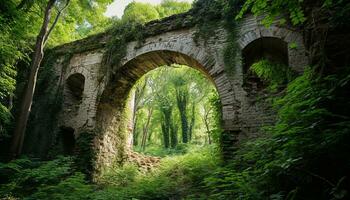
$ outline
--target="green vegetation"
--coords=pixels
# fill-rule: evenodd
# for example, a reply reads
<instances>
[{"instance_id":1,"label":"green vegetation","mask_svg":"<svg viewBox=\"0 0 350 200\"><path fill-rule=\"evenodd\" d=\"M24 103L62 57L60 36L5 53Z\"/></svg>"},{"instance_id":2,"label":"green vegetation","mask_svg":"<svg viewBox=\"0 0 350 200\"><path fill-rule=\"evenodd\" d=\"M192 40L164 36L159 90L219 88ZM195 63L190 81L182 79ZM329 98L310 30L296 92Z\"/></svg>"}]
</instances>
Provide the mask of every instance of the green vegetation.
<instances>
[{"instance_id":1,"label":"green vegetation","mask_svg":"<svg viewBox=\"0 0 350 200\"><path fill-rule=\"evenodd\" d=\"M101 199L159 199L178 198L185 197L191 194L190 199L202 196L201 185L204 187L204 178L210 175L218 166L220 162L217 150L213 147L199 148L192 149L188 154L163 159L157 168L148 172L141 172L132 164L127 164L122 167L110 168L101 178L98 184L93 185L88 183L84 174L78 172L72 158L68 157L61 157L52 161L37 161L24 158L5 164L0 164L0 171L9 173L2 173L1 180L8 183L0 185L0 197L8 197L28 199L89 199L94 200Z\"/></svg>"},{"instance_id":2,"label":"green vegetation","mask_svg":"<svg viewBox=\"0 0 350 200\"><path fill-rule=\"evenodd\" d=\"M141 24L148 22L152 20L160 19L166 17L176 14L182 13L188 11L191 7L192 6L188 3L184 2L180 2L172 0L164 0L158 5L153 5L148 3L134 2L131 3L125 8L124 13L122 17L122 20L128 22L135 21L133 22L143 23Z\"/></svg>"},{"instance_id":3,"label":"green vegetation","mask_svg":"<svg viewBox=\"0 0 350 200\"><path fill-rule=\"evenodd\" d=\"M29 0L18 1L16 0L11 0L1 3L0 12L0 68L0 143L10 143L15 119L14 114L17 114L19 109L19 99L22 95L24 87L28 79L29 70L28 67L31 62L30 58L33 51L33 47L41 25L44 14L43 10L47 3L46 1L39 1L33 2ZM97 25L109 20L103 16L106 6L112 1L108 0L96 0L92 6L89 1L81 0L83 1L72 1L66 11L64 17L57 21L56 28L52 30L51 36L48 40L48 46L52 47L56 45L82 38L97 31ZM84 33L80 33L80 29L83 24L89 24L89 28L84 31ZM61 3L57 3L53 12L53 18L58 15L57 10ZM7 152L7 149L2 149L1 152ZM53 23L53 19L51 21Z\"/></svg>"},{"instance_id":4,"label":"green vegetation","mask_svg":"<svg viewBox=\"0 0 350 200\"><path fill-rule=\"evenodd\" d=\"M309 66L298 76L287 66L271 62L267 56L249 66L249 70L269 88L266 92L277 119L273 125L262 127L260 136L240 143L232 160L222 160L220 137L220 99L212 86L208 86L208 81L198 73L177 65L158 69L142 78L134 88L134 99L135 107L133 119L134 126L133 141L135 150L149 155L163 157L150 170L144 170L131 161L121 166L117 163L102 174L99 180L90 180L89 174L92 170L91 159L94 155L90 147L95 133L82 133L77 141L80 147L77 157L59 157L53 150L51 156L56 158L49 160L24 157L0 164L0 199L85 199L89 200L110 199L191 199L298 200L349 199L350 185L350 144L350 109L349 100L350 94L349 47L349 18L350 2L343 0L306 1L292 0L197 0L193 7L193 21L199 30L197 36L207 40L220 22L233 31L239 19L248 12L258 15L265 15L264 22L267 27L277 18L282 25L289 25L304 31L306 49L310 58ZM12 126L19 93L26 81L27 66L30 61L29 56L42 19L42 7L47 1L23 1L11 0L0 4L0 140L5 148L9 146L6 142L11 136ZM142 40L143 23L185 11L191 7L187 4L166 0L159 7L134 2L128 6L122 19L107 20L102 15L109 0L94 1L72 1L64 17L60 20L49 41L49 47L77 39L105 29L110 24L114 24L115 37L110 45L107 63L116 66L124 55L126 41L131 39ZM59 96L50 75L51 62L41 70L42 75L39 82L40 91L45 80L50 80L44 94L48 96L47 102L39 102L48 113L59 109ZM235 41L236 34L231 31L225 53L226 67L232 68L236 58ZM299 48L292 43L290 49Z\"/></svg>"},{"instance_id":5,"label":"green vegetation","mask_svg":"<svg viewBox=\"0 0 350 200\"><path fill-rule=\"evenodd\" d=\"M198 71L185 66L174 65L170 66L161 67L150 72L140 79L132 92L134 108L133 125L133 143L136 148L144 151L149 148L156 150L163 146L165 150L171 148L176 150L179 143L185 144L189 143L199 145L212 144L214 140L218 142L218 134L220 127L220 122L214 118L219 116L217 105L212 102L219 98L215 88L213 84L208 84L208 79Z\"/></svg>"},{"instance_id":6,"label":"green vegetation","mask_svg":"<svg viewBox=\"0 0 350 200\"><path fill-rule=\"evenodd\" d=\"M42 0L34 3L29 0L24 0L20 2L17 0L3 2L0 8L0 47L0 132L0 141L8 142L11 136L14 119L13 114L17 111L18 99L22 94L28 75L28 67L30 63L30 55L43 18L43 11L46 1ZM154 17L148 18L144 20L135 15L142 16L148 14L142 11L144 4L140 3L132 3L126 9L126 13L121 20L116 18L111 19L107 18L103 15L107 6L113 0L96 0L92 1L82 0L80 1L70 1L68 6L61 19L59 19L48 40L48 46L53 47L65 43L80 39L115 27L117 35L121 35L121 40L134 35L130 33L138 32L139 29L131 27L137 27L141 24L151 20L160 18L186 11L190 8L190 4L167 0L163 1L161 5L155 6L147 5L157 12ZM48 68L41 72L52 69L52 63L48 62L43 68ZM113 42L118 44L121 48L123 42ZM54 11L53 18L58 14ZM17 80L19 83L15 92Z\"/></svg>"}]
</instances>

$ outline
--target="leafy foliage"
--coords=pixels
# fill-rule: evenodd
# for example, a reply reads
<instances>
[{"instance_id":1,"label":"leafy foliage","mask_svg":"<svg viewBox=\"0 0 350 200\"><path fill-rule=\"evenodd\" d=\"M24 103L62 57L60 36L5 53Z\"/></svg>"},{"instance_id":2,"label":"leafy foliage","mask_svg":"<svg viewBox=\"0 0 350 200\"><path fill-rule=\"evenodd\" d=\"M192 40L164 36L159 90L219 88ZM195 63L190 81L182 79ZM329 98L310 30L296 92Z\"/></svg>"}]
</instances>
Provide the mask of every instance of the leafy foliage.
<instances>
[{"instance_id":1,"label":"leafy foliage","mask_svg":"<svg viewBox=\"0 0 350 200\"><path fill-rule=\"evenodd\" d=\"M172 151L165 150L164 152L158 152L157 146L176 149L178 144L178 138L181 138L182 144L189 143L201 145L211 143L213 137L215 137L214 141L217 141L221 124L220 117L221 109L216 107L220 101L216 90L212 84L208 84L208 79L198 71L185 66L172 65L174 66L161 67L150 72L140 79L135 86L135 92L142 90L142 95L137 96L137 99L133 99L136 104L134 127L134 145L137 149L140 140L147 136L147 148L154 149L156 154L162 154L166 152L172 153ZM149 120L150 122L149 126L145 126ZM153 111L150 117L149 110ZM140 148L145 151L145 147ZM148 151L147 152L152 154L152 152Z\"/></svg>"},{"instance_id":2,"label":"leafy foliage","mask_svg":"<svg viewBox=\"0 0 350 200\"><path fill-rule=\"evenodd\" d=\"M253 72L260 78L269 85L269 89L273 91L286 84L293 79L294 75L291 69L287 66L282 64L274 63L273 63L266 59L257 62L253 64L249 69Z\"/></svg>"},{"instance_id":3,"label":"leafy foliage","mask_svg":"<svg viewBox=\"0 0 350 200\"><path fill-rule=\"evenodd\" d=\"M180 146L175 152L188 152L188 154L164 159L159 168L146 174L139 172L135 166L127 164L121 168L113 168L105 173L98 186L87 182L85 175L77 171L72 158L60 158L50 161L43 161L24 158L5 163L0 163L0 198L49 199L170 199L256 199L349 199L349 175L350 161L347 154L350 149L349 145L350 119L349 93L350 89L350 77L348 67L338 68L331 68L332 74L323 74L307 68L303 75L293 79L287 68L264 60L253 65L252 69L258 76L276 87L282 84L288 84L281 96L272 99L278 116L276 124L264 128L265 134L259 138L241 144L232 161L227 165L221 165L217 151L211 146L195 150ZM16 11L14 1L5 1L0 7L0 81L0 103L1 137L5 134L4 129L11 119L9 112L11 106L7 99L14 91L15 65L20 60L25 60L30 51L30 44L23 41L32 41L37 25L28 26L38 18L28 12ZM266 13L265 23L270 24L274 18L287 11L292 24L301 24L306 21L305 8L309 1L291 0L287 1L247 0L238 18L250 10L257 15ZM208 19L222 18L229 14L222 9L234 10L226 1L208 1L200 0L197 5L206 5L204 10L197 8L201 12L203 24ZM126 40L130 37L142 39L139 29L143 25L124 22L116 31L116 47L123 49ZM344 25L348 21L345 17L350 6L346 5L329 19L336 24ZM326 0L321 2L322 6L328 9L345 2L341 0ZM214 95L204 103L208 106L220 107L218 97ZM85 147L91 145L90 134L78 141ZM80 150L88 156L81 161L76 160L79 165L90 159L90 148ZM230 59L235 55L234 51L227 51L224 57ZM204 26L202 32L212 33L213 29ZM231 36L229 50L233 49L234 34ZM39 10L40 6L34 3L30 9ZM91 8L90 1L78 1ZM89 25L75 23L86 29L90 29ZM87 34L91 31L82 30L79 34ZM121 58L124 54L121 49L117 55ZM27 32L19 31L24 24ZM73 39L69 36L61 40L66 41ZM52 40L52 44L59 43L59 40ZM102 10L105 1L100 1ZM70 24L69 18L63 23ZM218 131L212 130L213 137ZM286 23L283 17L279 22ZM96 13L87 17L92 19ZM78 21L86 19L84 15ZM239 1L228 1L233 4ZM81 11L73 10L76 14ZM161 13L159 8L155 9Z\"/></svg>"},{"instance_id":4,"label":"leafy foliage","mask_svg":"<svg viewBox=\"0 0 350 200\"><path fill-rule=\"evenodd\" d=\"M85 179L85 175L81 173L77 172L71 176L62 181L61 181L56 185L48 186L44 187L40 187L37 192L30 196L24 199L32 200L39 199L47 200L52 199L64 200L89 199L89 196L92 191L93 193L93 186L87 184L87 182L83 179Z\"/></svg>"},{"instance_id":5,"label":"leafy foliage","mask_svg":"<svg viewBox=\"0 0 350 200\"><path fill-rule=\"evenodd\" d=\"M160 17L158 12L155 7L150 4L146 3L141 3L133 2L129 4L128 5L124 11L124 16L123 14L122 20L131 21L135 21L140 23L144 23L152 20L159 19Z\"/></svg>"},{"instance_id":6,"label":"leafy foliage","mask_svg":"<svg viewBox=\"0 0 350 200\"><path fill-rule=\"evenodd\" d=\"M246 11L251 11L253 14L258 15L267 14L263 21L264 24L269 25L277 18L275 17L283 16L284 13L289 13L289 18L293 24L293 25L297 25L302 23L305 22L306 18L303 11L303 6L302 8L303 1L295 0L291 0L287 1L281 0L272 1L264 0L247 0L244 4L240 12L236 18L242 18L244 13L248 12ZM286 20L287 19L281 18L280 23L284 24Z\"/></svg>"},{"instance_id":7,"label":"leafy foliage","mask_svg":"<svg viewBox=\"0 0 350 200\"><path fill-rule=\"evenodd\" d=\"M182 13L187 11L191 8L191 4L188 3L184 1L168 0L163 0L160 5L156 6L156 8L159 14L159 17L162 18L176 14Z\"/></svg>"},{"instance_id":8,"label":"leafy foliage","mask_svg":"<svg viewBox=\"0 0 350 200\"><path fill-rule=\"evenodd\" d=\"M73 166L73 159L68 157L62 157L55 160L46 162L44 161L37 161L26 158L15 160L11 162L5 164L1 163L0 168L1 174L7 182L0 187L0 192L2 196L11 195L19 197L23 197L37 192L39 188L45 190L65 179L74 173Z\"/></svg>"},{"instance_id":9,"label":"leafy foliage","mask_svg":"<svg viewBox=\"0 0 350 200\"><path fill-rule=\"evenodd\" d=\"M6 180L2 177L2 182L0 186L0 198L9 197L13 197L27 199L110 199L162 199L186 197L189 194L196 194L200 195L201 191L197 188L202 184L203 178L210 175L217 167L221 163L218 158L216 149L212 146L204 148L196 148L189 150L189 154L179 156L164 158L157 169L146 173L139 172L135 166L131 164L125 164L123 167L117 166L105 172L99 181L98 185L93 185L87 182L85 175L75 170L75 166L72 162L74 158L62 157L52 161L33 161L25 158L16 160L9 163L0 165L0 171L11 170L10 176Z\"/></svg>"},{"instance_id":10,"label":"leafy foliage","mask_svg":"<svg viewBox=\"0 0 350 200\"><path fill-rule=\"evenodd\" d=\"M22 1L12 0L1 3L0 10L0 103L0 141L9 139L13 121L12 113L17 112L12 108L18 105L17 98L21 96L22 86L26 84L29 60L36 37L39 31L44 13L43 8L48 1L36 1L24 0ZM108 4L111 3L111 0L96 0L92 1L84 0L79 1L71 1L69 6L61 20L59 20L48 42L48 46L52 46L75 40L105 29L101 27L99 29L97 24L108 24L106 18L103 14ZM57 8L65 1L58 0L54 7ZM88 26L84 33L79 30L84 25ZM57 9L53 9L53 19L57 14ZM15 92L18 80L19 86Z\"/></svg>"},{"instance_id":11,"label":"leafy foliage","mask_svg":"<svg viewBox=\"0 0 350 200\"><path fill-rule=\"evenodd\" d=\"M229 165L220 169L205 181L212 192L211 196L219 198L262 199L270 198L275 199L346 199L349 190L346 179L349 175L347 169L349 165L349 160L345 154L349 149L349 145L346 144L349 139L349 117L345 110L349 110L349 106L343 104L346 91L348 90L350 81L348 72L317 79L310 69L305 71L304 75L297 78L289 84L285 95L276 98L274 102L275 107L278 111L278 120L276 125L266 128L266 136L246 143L238 150L235 160ZM336 104L341 106L332 106Z\"/></svg>"}]
</instances>

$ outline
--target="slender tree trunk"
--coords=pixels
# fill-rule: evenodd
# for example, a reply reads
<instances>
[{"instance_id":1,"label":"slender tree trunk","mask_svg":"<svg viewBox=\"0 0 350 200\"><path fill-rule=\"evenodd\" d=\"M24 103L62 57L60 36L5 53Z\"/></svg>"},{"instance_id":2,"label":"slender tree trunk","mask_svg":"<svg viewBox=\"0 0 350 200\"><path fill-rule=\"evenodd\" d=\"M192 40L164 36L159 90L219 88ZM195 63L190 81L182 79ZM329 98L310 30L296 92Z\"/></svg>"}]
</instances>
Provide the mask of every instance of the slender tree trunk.
<instances>
[{"instance_id":1,"label":"slender tree trunk","mask_svg":"<svg viewBox=\"0 0 350 200\"><path fill-rule=\"evenodd\" d=\"M147 137L149 129L150 122L153 112L153 108L149 108L148 112L147 121L143 128L143 133L142 142L141 146L142 144L142 151L144 151L146 147Z\"/></svg>"},{"instance_id":2,"label":"slender tree trunk","mask_svg":"<svg viewBox=\"0 0 350 200\"><path fill-rule=\"evenodd\" d=\"M161 124L163 139L164 148L167 148L165 149L169 148L170 144L169 146L170 143L169 138L169 127L165 124L167 123L163 122Z\"/></svg>"},{"instance_id":3,"label":"slender tree trunk","mask_svg":"<svg viewBox=\"0 0 350 200\"><path fill-rule=\"evenodd\" d=\"M161 125L163 137L164 146L165 148L169 148L170 146L170 127L171 123L172 107L167 107L163 106L161 110L163 116L162 119Z\"/></svg>"},{"instance_id":4,"label":"slender tree trunk","mask_svg":"<svg viewBox=\"0 0 350 200\"><path fill-rule=\"evenodd\" d=\"M170 127L170 140L171 138L170 144L171 142L171 148L176 148L176 147L178 143L177 129L178 129L177 125L174 123L172 123Z\"/></svg>"},{"instance_id":5,"label":"slender tree trunk","mask_svg":"<svg viewBox=\"0 0 350 200\"><path fill-rule=\"evenodd\" d=\"M46 42L52 30L56 24L60 15L64 8L68 7L69 0L66 1L66 5L58 13L50 29L49 26L53 7L57 0L49 0L45 9L44 20L40 31L37 37L36 43L30 68L30 72L27 85L24 94L23 98L21 102L20 109L13 136L13 139L10 151L12 155L10 156L15 157L21 154L24 140L27 123L29 116L36 84L37 76L40 65L43 58L44 54L43 50Z\"/></svg>"},{"instance_id":6,"label":"slender tree trunk","mask_svg":"<svg viewBox=\"0 0 350 200\"><path fill-rule=\"evenodd\" d=\"M132 101L131 99L132 103L132 134L131 132L133 140L132 141L132 145L137 146L137 133L136 135L137 129L136 131L137 127L137 103L136 105L137 99L136 101L137 95L136 97L136 92L134 89L132 92Z\"/></svg>"},{"instance_id":7,"label":"slender tree trunk","mask_svg":"<svg viewBox=\"0 0 350 200\"><path fill-rule=\"evenodd\" d=\"M209 125L207 121L206 119L205 124L207 131L206 130L208 139L208 144L211 144L212 143L211 138Z\"/></svg>"},{"instance_id":8,"label":"slender tree trunk","mask_svg":"<svg viewBox=\"0 0 350 200\"><path fill-rule=\"evenodd\" d=\"M211 144L212 142L210 132L209 116L211 109L207 110L205 108L205 113L203 119L206 129L208 139L208 143Z\"/></svg>"},{"instance_id":9,"label":"slender tree trunk","mask_svg":"<svg viewBox=\"0 0 350 200\"><path fill-rule=\"evenodd\" d=\"M151 142L152 136L152 131L148 131L148 135L147 133L148 137L147 135L147 141L148 143ZM153 129L151 127L153 126L150 126L149 129Z\"/></svg>"},{"instance_id":10,"label":"slender tree trunk","mask_svg":"<svg viewBox=\"0 0 350 200\"><path fill-rule=\"evenodd\" d=\"M133 136L133 145L136 146L138 145L138 134L139 136L138 132L139 133L137 129L137 125L138 119L136 116L133 127L133 134L132 132Z\"/></svg>"},{"instance_id":11,"label":"slender tree trunk","mask_svg":"<svg viewBox=\"0 0 350 200\"><path fill-rule=\"evenodd\" d=\"M188 134L189 132L188 136L189 134L189 141L193 140L192 139L193 131L195 123L195 102L192 102L191 118L190 125L189 124L189 129Z\"/></svg>"},{"instance_id":12,"label":"slender tree trunk","mask_svg":"<svg viewBox=\"0 0 350 200\"><path fill-rule=\"evenodd\" d=\"M186 92L182 91L180 90L182 89L178 89L176 92L176 96L177 104L180 115L182 132L182 142L184 143L188 143L189 138L188 137L188 128L187 109L187 103L188 97Z\"/></svg>"},{"instance_id":13,"label":"slender tree trunk","mask_svg":"<svg viewBox=\"0 0 350 200\"><path fill-rule=\"evenodd\" d=\"M137 124L138 120L137 113L141 106L141 100L144 95L145 89L147 84L147 78L146 78L141 87L137 87L133 93L133 111L132 116L133 126L132 124L133 145L136 146L138 145L138 137L139 133L137 130Z\"/></svg>"}]
</instances>

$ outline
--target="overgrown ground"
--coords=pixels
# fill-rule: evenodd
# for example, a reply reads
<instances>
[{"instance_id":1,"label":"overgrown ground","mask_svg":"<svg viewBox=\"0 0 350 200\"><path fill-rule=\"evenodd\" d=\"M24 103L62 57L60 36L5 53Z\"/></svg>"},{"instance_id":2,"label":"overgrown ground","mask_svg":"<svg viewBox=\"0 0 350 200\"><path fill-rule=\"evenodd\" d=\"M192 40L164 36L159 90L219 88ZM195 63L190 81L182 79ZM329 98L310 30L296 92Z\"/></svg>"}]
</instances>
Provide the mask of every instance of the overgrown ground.
<instances>
[{"instance_id":1,"label":"overgrown ground","mask_svg":"<svg viewBox=\"0 0 350 200\"><path fill-rule=\"evenodd\" d=\"M102 176L98 183L92 183L86 175L79 171L79 166L74 161L75 157L61 157L48 161L25 158L18 159L8 163L0 163L0 198L7 199L147 199L241 199L252 200L269 199L278 200L282 199L293 200L305 199L310 200L349 199L350 183L350 159L348 155L350 151L350 107L349 103L350 79L348 51L348 39L350 5L345 1L339 0L311 1L299 1L295 0L277 1L258 0L260 1L248 1L242 12L250 10L254 13L269 13L275 16L283 11L289 14L292 24L304 26L311 66L301 75L281 80L281 74L261 66L266 66L264 62L256 64L252 70L271 86L267 89L275 96L269 100L278 114L276 123L272 126L264 128L264 132L259 139L242 142L233 160L222 162L220 158L220 148L215 146L191 150L186 154L163 159L159 167L151 172L140 172L132 165L127 164L120 168L114 168ZM202 1L203 5L215 1ZM276 88L275 83L284 85ZM267 23L272 18L267 17Z\"/></svg>"},{"instance_id":2,"label":"overgrown ground","mask_svg":"<svg viewBox=\"0 0 350 200\"><path fill-rule=\"evenodd\" d=\"M89 183L86 176L78 171L73 161L73 157L60 157L52 161L37 161L26 158L19 159L6 164L1 164L1 172L7 171L6 175L1 180L6 183L1 185L0 190L2 198L37 199L182 199L184 198L191 199L208 196L204 189L207 185L207 179L221 164L216 146L215 145L204 147L193 147L188 149L188 154L180 155L163 158L159 166L149 171L140 171L133 163L128 163L121 167L119 166L111 169L102 176L97 184L93 184Z\"/></svg>"}]
</instances>

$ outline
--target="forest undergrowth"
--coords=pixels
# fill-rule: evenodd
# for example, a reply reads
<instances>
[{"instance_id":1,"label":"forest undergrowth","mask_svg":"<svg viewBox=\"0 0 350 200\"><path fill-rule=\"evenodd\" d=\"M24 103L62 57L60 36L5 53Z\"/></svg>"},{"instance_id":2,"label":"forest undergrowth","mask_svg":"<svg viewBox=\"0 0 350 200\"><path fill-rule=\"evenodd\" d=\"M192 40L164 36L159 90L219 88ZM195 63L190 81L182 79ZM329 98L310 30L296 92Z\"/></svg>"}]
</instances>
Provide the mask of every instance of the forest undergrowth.
<instances>
[{"instance_id":1,"label":"forest undergrowth","mask_svg":"<svg viewBox=\"0 0 350 200\"><path fill-rule=\"evenodd\" d=\"M170 149L165 152L156 148L142 151L151 155L163 157L157 167L147 171L138 169L133 163L118 164L103 173L94 183L89 174L82 173L75 157L58 156L50 160L26 157L0 163L0 198L9 200L20 199L34 200L39 199L89 200L120 199L197 199L288 200L349 200L350 184L350 144L350 107L349 103L350 91L349 50L348 46L349 42L350 4L344 0L325 0L321 1L309 0L290 0L280 1L258 0L241 1L229 0L198 0L198 5L206 6L207 10L201 9L203 17L199 21L205 21L206 17L216 19L218 14L238 19L248 12L258 15L267 14L263 22L268 26L282 13L286 13L288 17L279 20L281 26L286 25L303 30L307 51L310 57L309 64L301 74L291 74L280 65L263 60L252 65L250 69L265 85L266 92L270 93L270 98L265 99L277 114L275 123L262 128L260 137L246 141L241 141L231 160L222 160L220 143L199 147L179 144L178 149ZM0 15L0 24L3 29L0 41L2 45L0 49L1 68L0 113L0 137L10 138L12 118L9 111L12 106L12 97L15 89L17 65L20 60L27 62L29 49L28 38L33 39L36 31L27 29L31 34L25 34L20 26L7 26L13 24L23 25L38 18L28 12L25 18L21 17L26 11L14 12L16 1L9 1L8 8L0 7L7 15ZM97 13L89 13L85 18L91 19L91 24L99 24L99 20L92 20ZM129 13L132 18L143 8L133 4L135 10ZM198 27L210 33L210 25ZM239 5L234 13L229 5ZM56 44L60 37L55 37L50 43ZM88 27L81 27L80 33L86 32ZM222 5L231 13L222 12ZM35 3L33 9L39 10L40 6ZM56 34L61 36L64 25ZM99 5L106 5L108 1L101 1ZM10 44L9 40L22 42ZM150 15L151 20L159 17ZM80 8L76 2L74 8ZM85 21L79 17L76 21ZM73 9L70 14L75 13Z\"/></svg>"}]
</instances>

